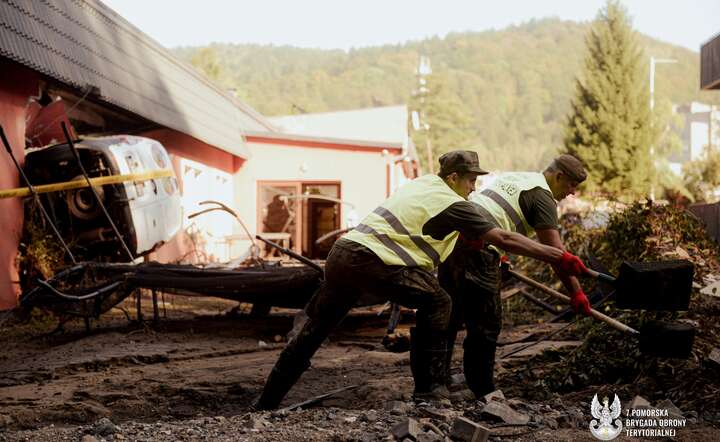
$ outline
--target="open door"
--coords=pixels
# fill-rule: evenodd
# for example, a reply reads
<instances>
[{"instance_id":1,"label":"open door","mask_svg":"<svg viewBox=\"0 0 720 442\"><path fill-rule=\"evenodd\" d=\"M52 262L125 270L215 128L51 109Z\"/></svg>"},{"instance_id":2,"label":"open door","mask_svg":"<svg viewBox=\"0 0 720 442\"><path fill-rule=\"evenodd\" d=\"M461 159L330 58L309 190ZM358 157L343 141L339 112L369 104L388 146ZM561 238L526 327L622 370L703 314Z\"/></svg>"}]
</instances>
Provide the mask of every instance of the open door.
<instances>
[{"instance_id":1,"label":"open door","mask_svg":"<svg viewBox=\"0 0 720 442\"><path fill-rule=\"evenodd\" d=\"M339 204L337 203L319 200L309 200L307 204L308 210L308 220L310 255L310 259L325 259L327 256L333 244L333 240L328 240L316 245L316 240L326 234L339 228Z\"/></svg>"},{"instance_id":2,"label":"open door","mask_svg":"<svg viewBox=\"0 0 720 442\"><path fill-rule=\"evenodd\" d=\"M304 201L304 234L305 238L304 245L304 254L312 259L325 259L334 243L332 239L316 245L316 240L324 235L340 228L341 222L341 207L339 202L321 199L325 197L336 199L340 199L340 183L319 183L315 184L303 183L303 195L308 196Z\"/></svg>"}]
</instances>

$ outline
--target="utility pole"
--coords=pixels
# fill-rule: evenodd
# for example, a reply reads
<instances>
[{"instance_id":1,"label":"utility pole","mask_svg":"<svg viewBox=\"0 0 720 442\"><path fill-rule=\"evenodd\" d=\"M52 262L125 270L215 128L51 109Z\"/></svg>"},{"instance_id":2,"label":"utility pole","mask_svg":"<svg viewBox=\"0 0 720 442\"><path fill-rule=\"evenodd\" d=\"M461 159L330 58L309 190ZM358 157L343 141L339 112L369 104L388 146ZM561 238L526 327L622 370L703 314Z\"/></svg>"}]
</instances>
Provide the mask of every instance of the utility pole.
<instances>
[{"instance_id":1,"label":"utility pole","mask_svg":"<svg viewBox=\"0 0 720 442\"><path fill-rule=\"evenodd\" d=\"M420 58L416 73L418 77L418 89L414 92L419 98L420 104L418 109L412 112L412 121L414 130L425 130L425 143L428 169L430 173L435 173L434 168L434 160L432 150L432 144L430 138L430 125L427 120L426 109L426 97L429 91L427 84L427 76L432 73L429 56L420 56Z\"/></svg>"},{"instance_id":2,"label":"utility pole","mask_svg":"<svg viewBox=\"0 0 720 442\"><path fill-rule=\"evenodd\" d=\"M659 59L652 56L650 58L649 87L650 89L650 123L652 127L653 121L654 97L655 84L654 80L655 74L655 68L656 64L667 63L677 63L678 61L674 59ZM656 169L654 145L651 143L649 150L650 157L653 168L651 178L650 199L654 201L655 199L655 175Z\"/></svg>"}]
</instances>

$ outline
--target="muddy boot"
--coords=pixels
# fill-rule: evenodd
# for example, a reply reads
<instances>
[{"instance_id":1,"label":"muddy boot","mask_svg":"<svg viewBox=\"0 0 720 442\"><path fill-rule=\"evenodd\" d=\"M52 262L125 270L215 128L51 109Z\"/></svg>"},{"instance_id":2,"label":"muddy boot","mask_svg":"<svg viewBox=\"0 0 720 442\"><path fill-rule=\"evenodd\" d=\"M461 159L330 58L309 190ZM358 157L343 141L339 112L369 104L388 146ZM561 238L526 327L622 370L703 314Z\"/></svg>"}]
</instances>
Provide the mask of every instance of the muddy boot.
<instances>
[{"instance_id":1,"label":"muddy boot","mask_svg":"<svg viewBox=\"0 0 720 442\"><path fill-rule=\"evenodd\" d=\"M289 369L282 370L278 367L281 365L279 361L273 368L267 380L260 396L252 403L251 408L258 411L263 410L271 410L275 409L279 406L283 399L302 374L309 366L309 362L302 363L298 362L296 366Z\"/></svg>"},{"instance_id":2,"label":"muddy boot","mask_svg":"<svg viewBox=\"0 0 720 442\"><path fill-rule=\"evenodd\" d=\"M410 362L411 372L415 383L414 394L429 391L430 385L430 380L429 373L427 369L428 365L426 358L427 354L423 350L427 345L427 337L417 331L417 327L410 327Z\"/></svg>"},{"instance_id":3,"label":"muddy boot","mask_svg":"<svg viewBox=\"0 0 720 442\"><path fill-rule=\"evenodd\" d=\"M489 342L481 342L471 347L466 345L464 356L464 372L467 385L476 397L480 398L487 394L496 390L494 382L494 369L496 344Z\"/></svg>"},{"instance_id":4,"label":"muddy boot","mask_svg":"<svg viewBox=\"0 0 720 442\"><path fill-rule=\"evenodd\" d=\"M449 399L450 394L445 384L447 373L446 367L447 355L447 342L444 336L439 337L433 336L428 341L429 345L418 353L422 354L425 362L425 373L429 380L428 386L423 385L424 389L418 389L417 384L414 395L414 399L418 401L441 401Z\"/></svg>"},{"instance_id":5,"label":"muddy boot","mask_svg":"<svg viewBox=\"0 0 720 442\"><path fill-rule=\"evenodd\" d=\"M452 384L451 373L453 353L457 332L453 333L449 333L447 341L445 368L446 372L445 379L445 384L449 389Z\"/></svg>"}]
</instances>

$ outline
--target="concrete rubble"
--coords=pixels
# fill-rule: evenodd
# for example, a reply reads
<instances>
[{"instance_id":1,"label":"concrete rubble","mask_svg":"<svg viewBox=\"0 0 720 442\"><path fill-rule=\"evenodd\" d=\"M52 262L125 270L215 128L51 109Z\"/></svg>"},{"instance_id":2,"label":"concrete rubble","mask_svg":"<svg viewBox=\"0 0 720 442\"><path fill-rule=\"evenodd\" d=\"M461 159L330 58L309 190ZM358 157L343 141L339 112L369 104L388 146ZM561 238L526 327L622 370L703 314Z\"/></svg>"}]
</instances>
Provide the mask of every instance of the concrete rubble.
<instances>
[{"instance_id":1,"label":"concrete rubble","mask_svg":"<svg viewBox=\"0 0 720 442\"><path fill-rule=\"evenodd\" d=\"M117 426L111 421L107 418L102 418L96 422L93 428L93 432L95 435L106 436L111 435L117 432L118 430Z\"/></svg>"},{"instance_id":2,"label":"concrete rubble","mask_svg":"<svg viewBox=\"0 0 720 442\"><path fill-rule=\"evenodd\" d=\"M485 403L488 403L493 400L497 399L504 400L506 399L502 391L500 390L496 390L483 396L482 400L483 399Z\"/></svg>"},{"instance_id":3,"label":"concrete rubble","mask_svg":"<svg viewBox=\"0 0 720 442\"><path fill-rule=\"evenodd\" d=\"M490 435L490 430L483 426L464 417L457 417L453 423L451 436L455 440L466 442L483 442L487 441Z\"/></svg>"},{"instance_id":4,"label":"concrete rubble","mask_svg":"<svg viewBox=\"0 0 720 442\"><path fill-rule=\"evenodd\" d=\"M720 348L713 348L713 349L708 356L708 360L714 364L716 368L720 368Z\"/></svg>"},{"instance_id":5,"label":"concrete rubble","mask_svg":"<svg viewBox=\"0 0 720 442\"><path fill-rule=\"evenodd\" d=\"M657 404L655 408L667 410L669 415L668 417L672 419L681 419L684 417L682 411L669 399L665 399Z\"/></svg>"},{"instance_id":6,"label":"concrete rubble","mask_svg":"<svg viewBox=\"0 0 720 442\"><path fill-rule=\"evenodd\" d=\"M391 433L397 440L401 441L406 438L410 438L413 440L417 440L417 437L420 431L420 424L415 419L409 418L397 424L392 428Z\"/></svg>"},{"instance_id":7,"label":"concrete rubble","mask_svg":"<svg viewBox=\"0 0 720 442\"><path fill-rule=\"evenodd\" d=\"M490 420L503 422L507 424L516 425L523 425L529 422L530 418L529 416L518 412L513 409L505 402L494 398L493 400L489 401L482 410L482 415Z\"/></svg>"},{"instance_id":8,"label":"concrete rubble","mask_svg":"<svg viewBox=\"0 0 720 442\"><path fill-rule=\"evenodd\" d=\"M644 398L640 396L635 396L628 404L625 408L628 409L641 409L646 408L644 409L652 408L651 404Z\"/></svg>"}]
</instances>

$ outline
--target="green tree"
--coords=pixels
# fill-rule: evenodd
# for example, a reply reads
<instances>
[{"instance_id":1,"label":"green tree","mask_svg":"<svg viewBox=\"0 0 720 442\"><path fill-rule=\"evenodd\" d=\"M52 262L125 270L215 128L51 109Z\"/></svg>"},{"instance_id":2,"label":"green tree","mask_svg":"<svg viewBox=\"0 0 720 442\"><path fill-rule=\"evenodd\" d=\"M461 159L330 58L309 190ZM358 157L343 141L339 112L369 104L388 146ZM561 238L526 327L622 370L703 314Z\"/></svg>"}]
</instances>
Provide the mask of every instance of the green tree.
<instances>
[{"instance_id":1,"label":"green tree","mask_svg":"<svg viewBox=\"0 0 720 442\"><path fill-rule=\"evenodd\" d=\"M417 83L415 72L419 54L430 56L436 73L442 74L447 91L472 119L470 141L452 146L436 146L441 149L467 147L478 151L483 166L493 170L539 170L562 149L570 104L575 92L574 79L580 71L587 50L583 37L588 34L591 24L554 19L541 19L494 31L450 33L446 37L344 51L300 48L285 46L216 43L209 46L215 53L215 59L222 69L215 80L225 87L234 88L240 99L267 116L297 113L293 103L309 112L326 112L384 105L411 104L411 94ZM720 105L720 94L698 90L699 53L641 35L638 43L647 53L658 57L675 59L679 62L656 71L656 115L665 110L659 102L663 96L676 105L696 101ZM174 48L174 53L189 62L203 47ZM638 62L647 70L646 58ZM425 144L417 143L421 154ZM655 145L657 152L662 141ZM663 173L657 183L662 184Z\"/></svg>"},{"instance_id":2,"label":"green tree","mask_svg":"<svg viewBox=\"0 0 720 442\"><path fill-rule=\"evenodd\" d=\"M696 160L686 163L683 167L684 179L685 185L695 202L713 202L717 200L717 193L720 186L720 152L716 149L711 149L706 146L702 157Z\"/></svg>"},{"instance_id":3,"label":"green tree","mask_svg":"<svg viewBox=\"0 0 720 442\"><path fill-rule=\"evenodd\" d=\"M582 77L576 80L576 94L571 103L571 112L567 122L564 146L567 152L576 156L585 163L589 176L585 184L587 189L621 199L630 199L648 194L654 178L654 169L649 150L658 137L652 125L644 66L643 51L638 48L637 37L631 26L625 10L616 1L609 1L597 16L586 39L587 53Z\"/></svg>"},{"instance_id":4,"label":"green tree","mask_svg":"<svg viewBox=\"0 0 720 442\"><path fill-rule=\"evenodd\" d=\"M664 193L665 198L675 195L680 195L692 199L692 194L683 182L683 178L672 171L669 163L672 155L681 152L683 147L679 134L684 126L684 119L672 110L672 103L666 98L662 98L657 101L653 110L653 125L655 133L654 149L655 153L654 172L654 183L657 196Z\"/></svg>"},{"instance_id":5,"label":"green tree","mask_svg":"<svg viewBox=\"0 0 720 442\"><path fill-rule=\"evenodd\" d=\"M204 47L195 52L190 59L190 63L197 69L204 74L206 77L219 85L223 84L224 77L224 72L222 67L216 50L212 47Z\"/></svg>"},{"instance_id":6,"label":"green tree","mask_svg":"<svg viewBox=\"0 0 720 442\"><path fill-rule=\"evenodd\" d=\"M410 109L418 113L420 118L420 128L411 132L412 139L417 148L423 170L437 170L437 161L440 155L451 150L466 148L471 138L473 129L473 120L464 104L448 85L448 76L444 73L434 73L426 76L426 84L422 86L412 98L410 104ZM427 150L428 144L431 149L434 163L432 169L428 164Z\"/></svg>"}]
</instances>

